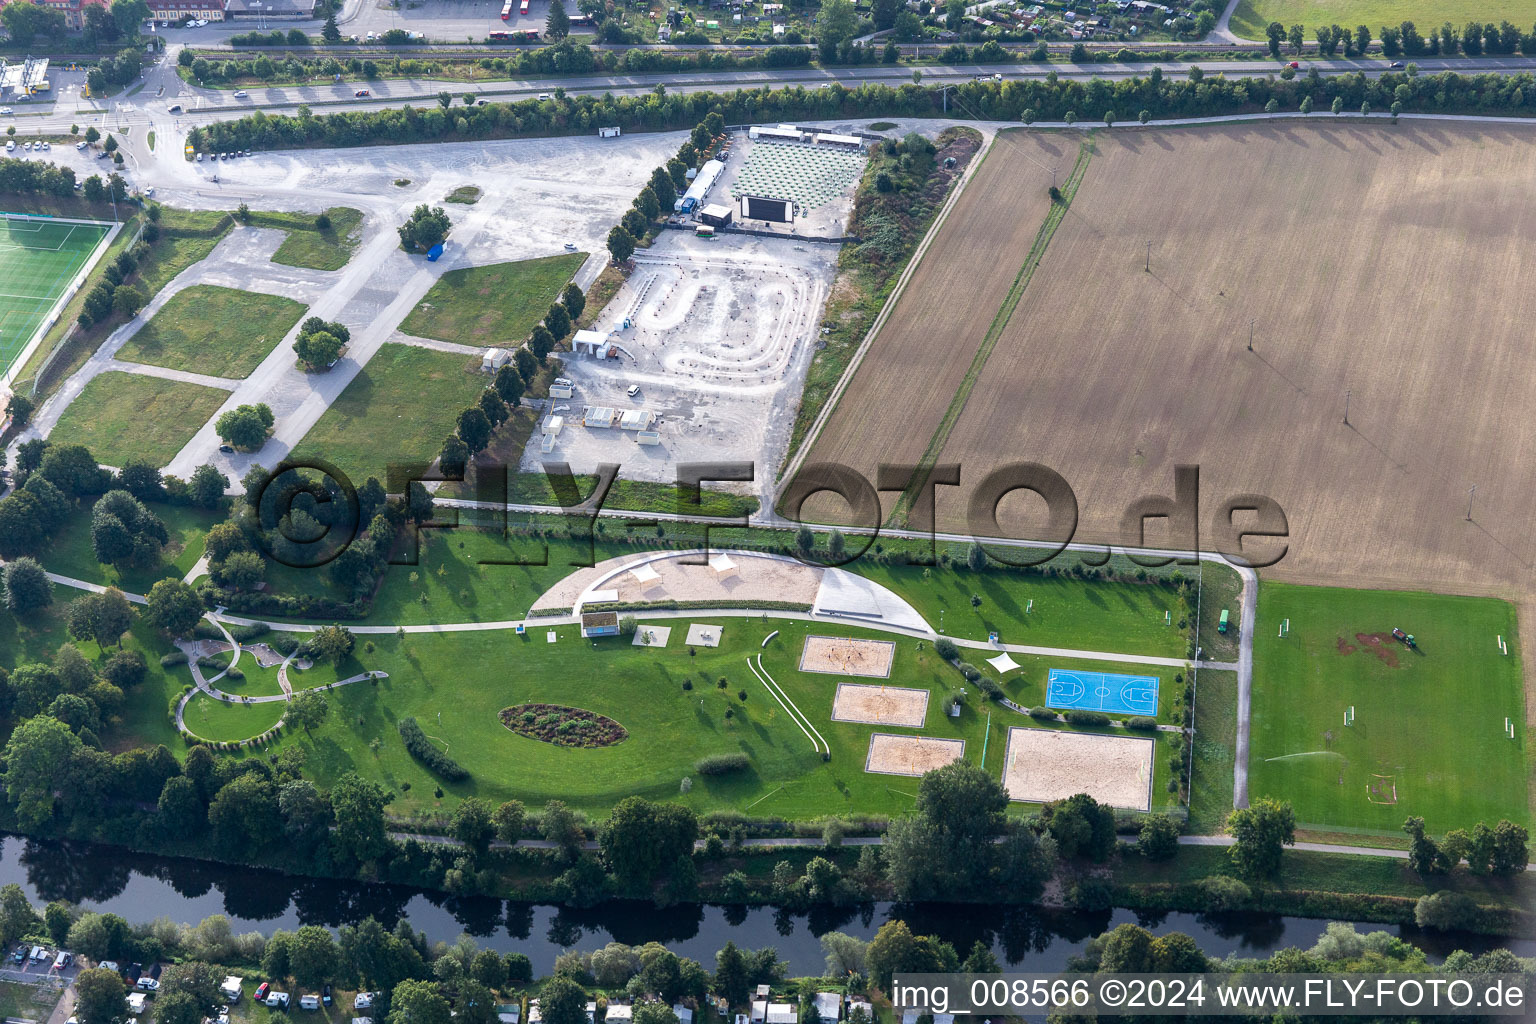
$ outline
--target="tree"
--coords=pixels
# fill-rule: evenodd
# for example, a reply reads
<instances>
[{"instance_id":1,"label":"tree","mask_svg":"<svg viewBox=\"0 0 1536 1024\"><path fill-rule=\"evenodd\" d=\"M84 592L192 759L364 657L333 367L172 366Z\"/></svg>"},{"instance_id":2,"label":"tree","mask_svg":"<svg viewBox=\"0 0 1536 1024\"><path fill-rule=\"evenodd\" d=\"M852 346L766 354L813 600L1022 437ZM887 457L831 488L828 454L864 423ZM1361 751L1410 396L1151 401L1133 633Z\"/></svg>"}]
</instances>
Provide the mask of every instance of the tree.
<instances>
[{"instance_id":1,"label":"tree","mask_svg":"<svg viewBox=\"0 0 1536 1024\"><path fill-rule=\"evenodd\" d=\"M1138 849L1142 856L1151 861L1164 861L1172 859L1177 853L1179 832L1178 825L1166 814L1154 814L1144 817L1139 835Z\"/></svg>"},{"instance_id":2,"label":"tree","mask_svg":"<svg viewBox=\"0 0 1536 1024\"><path fill-rule=\"evenodd\" d=\"M1293 54L1300 54L1303 49L1305 41L1305 33L1304 26L1300 24L1290 26L1288 33L1288 37L1292 50Z\"/></svg>"},{"instance_id":3,"label":"tree","mask_svg":"<svg viewBox=\"0 0 1536 1024\"><path fill-rule=\"evenodd\" d=\"M716 969L714 977L714 991L726 1000L729 1006L740 1006L747 1001L751 980L746 957L733 941L729 941L716 955Z\"/></svg>"},{"instance_id":4,"label":"tree","mask_svg":"<svg viewBox=\"0 0 1536 1024\"><path fill-rule=\"evenodd\" d=\"M458 435L472 455L482 451L488 446L492 430L490 422L483 411L477 405L464 410L459 414L457 426Z\"/></svg>"},{"instance_id":5,"label":"tree","mask_svg":"<svg viewBox=\"0 0 1536 1024\"><path fill-rule=\"evenodd\" d=\"M168 578L159 581L152 586L146 597L146 610L149 621L172 636L179 637L188 635L205 613L201 598L191 586L178 579Z\"/></svg>"},{"instance_id":6,"label":"tree","mask_svg":"<svg viewBox=\"0 0 1536 1024\"><path fill-rule=\"evenodd\" d=\"M479 408L484 413L494 429L506 421L510 414L506 405L494 389L488 387L480 395L478 401Z\"/></svg>"},{"instance_id":7,"label":"tree","mask_svg":"<svg viewBox=\"0 0 1536 1024\"><path fill-rule=\"evenodd\" d=\"M445 241L451 228L451 222L446 212L440 207L433 209L422 203L414 209L409 219L398 229L403 249L410 251L419 251L424 252Z\"/></svg>"},{"instance_id":8,"label":"tree","mask_svg":"<svg viewBox=\"0 0 1536 1024\"><path fill-rule=\"evenodd\" d=\"M89 968L79 972L74 983L76 1001L75 1006L75 1016L81 1024L115 1024L126 1016L126 990L122 979L116 971L98 968Z\"/></svg>"},{"instance_id":9,"label":"tree","mask_svg":"<svg viewBox=\"0 0 1536 1024\"><path fill-rule=\"evenodd\" d=\"M968 896L982 891L995 864L996 852L992 839L1003 831L1008 797L1000 785L977 766L966 762L954 762L922 776L914 816L895 820L887 831L885 848L888 878L901 899L938 899Z\"/></svg>"},{"instance_id":10,"label":"tree","mask_svg":"<svg viewBox=\"0 0 1536 1024\"><path fill-rule=\"evenodd\" d=\"M43 917L45 927L54 944L61 947L66 944L68 932L73 920L69 905L59 900L54 900L46 906Z\"/></svg>"},{"instance_id":11,"label":"tree","mask_svg":"<svg viewBox=\"0 0 1536 1024\"><path fill-rule=\"evenodd\" d=\"M110 9L111 16L122 35L131 37L137 34L141 25L150 19L152 13L144 0L113 0Z\"/></svg>"},{"instance_id":12,"label":"tree","mask_svg":"<svg viewBox=\"0 0 1536 1024\"><path fill-rule=\"evenodd\" d=\"M12 421L13 427L18 428L25 426L29 421L35 405L27 396L17 393L12 393L6 404L5 411ZM567 288L568 293L573 286ZM580 289L575 289L579 293ZM573 316L577 314L573 312Z\"/></svg>"},{"instance_id":13,"label":"tree","mask_svg":"<svg viewBox=\"0 0 1536 1024\"><path fill-rule=\"evenodd\" d=\"M357 863L368 863L383 855L389 848L383 812L391 797L379 785L351 771L339 778L329 794L336 825L332 834L333 847L345 858Z\"/></svg>"},{"instance_id":14,"label":"tree","mask_svg":"<svg viewBox=\"0 0 1536 1024\"><path fill-rule=\"evenodd\" d=\"M586 1024L587 1020L585 1006L588 995L579 984L568 976L557 974L543 986L540 995L540 1009L544 1024Z\"/></svg>"},{"instance_id":15,"label":"tree","mask_svg":"<svg viewBox=\"0 0 1536 1024\"><path fill-rule=\"evenodd\" d=\"M598 841L609 870L623 882L630 884L644 883L654 879L661 869L674 863L679 857L691 854L698 831L697 817L690 808L672 804L653 803L637 796L630 796L619 802L598 831Z\"/></svg>"},{"instance_id":16,"label":"tree","mask_svg":"<svg viewBox=\"0 0 1536 1024\"><path fill-rule=\"evenodd\" d=\"M148 297L143 290L136 286L124 284L116 289L113 296L113 310L116 314L125 319L133 317L148 301Z\"/></svg>"},{"instance_id":17,"label":"tree","mask_svg":"<svg viewBox=\"0 0 1536 1024\"><path fill-rule=\"evenodd\" d=\"M514 408L518 407L525 389L525 385L521 376L512 365L508 364L500 367L497 371L492 385L497 394L507 406Z\"/></svg>"},{"instance_id":18,"label":"tree","mask_svg":"<svg viewBox=\"0 0 1536 1024\"><path fill-rule=\"evenodd\" d=\"M115 646L121 647L121 637L131 626L135 613L122 593L113 587L103 592L87 594L72 602L66 614L66 626L71 636L81 640L93 641L102 647Z\"/></svg>"},{"instance_id":19,"label":"tree","mask_svg":"<svg viewBox=\"0 0 1536 1024\"><path fill-rule=\"evenodd\" d=\"M214 575L219 584L238 590L249 590L255 588L263 579L266 569L266 560L255 551L237 551L230 554L215 570Z\"/></svg>"},{"instance_id":20,"label":"tree","mask_svg":"<svg viewBox=\"0 0 1536 1024\"><path fill-rule=\"evenodd\" d=\"M344 343L329 331L317 331L312 333L301 333L294 342L294 350L298 360L310 368L315 369L327 367L339 357Z\"/></svg>"},{"instance_id":21,"label":"tree","mask_svg":"<svg viewBox=\"0 0 1536 1024\"><path fill-rule=\"evenodd\" d=\"M289 723L303 729L309 735L313 728L323 723L329 708L328 701L324 693L317 689L310 689L294 696L290 702L284 717Z\"/></svg>"},{"instance_id":22,"label":"tree","mask_svg":"<svg viewBox=\"0 0 1536 1024\"><path fill-rule=\"evenodd\" d=\"M538 365L545 365L547 357L554 347L556 338L550 329L541 323L535 326L529 337L527 349L537 361Z\"/></svg>"},{"instance_id":23,"label":"tree","mask_svg":"<svg viewBox=\"0 0 1536 1024\"><path fill-rule=\"evenodd\" d=\"M239 449L254 451L265 444L269 431L275 420L270 407L264 403L253 405L242 405L222 414L216 422L216 431L221 439Z\"/></svg>"},{"instance_id":24,"label":"tree","mask_svg":"<svg viewBox=\"0 0 1536 1024\"><path fill-rule=\"evenodd\" d=\"M190 993L183 991L175 991L161 996L155 1001L155 1024L198 1024L204 1017L203 1008Z\"/></svg>"},{"instance_id":25,"label":"tree","mask_svg":"<svg viewBox=\"0 0 1536 1024\"><path fill-rule=\"evenodd\" d=\"M16 821L24 829L36 829L46 824L53 815L55 792L65 786L69 766L82 746L80 739L62 722L48 716L36 716L23 721L13 732L5 748L3 780L7 796L15 806Z\"/></svg>"},{"instance_id":26,"label":"tree","mask_svg":"<svg viewBox=\"0 0 1536 1024\"><path fill-rule=\"evenodd\" d=\"M530 382L537 375L540 363L533 353L526 348L519 348L514 352L513 363L520 377L526 382Z\"/></svg>"},{"instance_id":27,"label":"tree","mask_svg":"<svg viewBox=\"0 0 1536 1024\"><path fill-rule=\"evenodd\" d=\"M299 928L291 940L289 951L290 971L293 978L300 986L311 989L317 989L330 980L337 972L340 966L338 949L332 935L326 928L316 925L307 925Z\"/></svg>"},{"instance_id":28,"label":"tree","mask_svg":"<svg viewBox=\"0 0 1536 1024\"><path fill-rule=\"evenodd\" d=\"M478 798L468 798L461 802L451 821L449 834L460 841L478 857L482 856L487 852L490 842L496 831L490 806L486 801Z\"/></svg>"},{"instance_id":29,"label":"tree","mask_svg":"<svg viewBox=\"0 0 1536 1024\"><path fill-rule=\"evenodd\" d=\"M21 557L7 563L3 570L4 602L7 610L20 616L52 604L52 584L41 565L32 557Z\"/></svg>"},{"instance_id":30,"label":"tree","mask_svg":"<svg viewBox=\"0 0 1536 1024\"><path fill-rule=\"evenodd\" d=\"M525 808L521 801L509 800L498 807L491 817L497 839L510 844L515 844L521 839L525 817Z\"/></svg>"},{"instance_id":31,"label":"tree","mask_svg":"<svg viewBox=\"0 0 1536 1024\"><path fill-rule=\"evenodd\" d=\"M1480 915L1476 902L1466 894L1450 890L1442 890L1420 898L1415 905L1415 923L1421 928L1432 928L1442 930L1464 930L1474 924Z\"/></svg>"},{"instance_id":32,"label":"tree","mask_svg":"<svg viewBox=\"0 0 1536 1024\"><path fill-rule=\"evenodd\" d=\"M1044 819L1047 830L1055 842L1060 855L1067 859L1085 858L1099 863L1107 858L1114 849L1115 837L1113 812L1109 807L1100 805L1089 795L1080 793L1066 799L1047 804Z\"/></svg>"},{"instance_id":33,"label":"tree","mask_svg":"<svg viewBox=\"0 0 1536 1024\"><path fill-rule=\"evenodd\" d=\"M914 936L904 921L894 920L882 926L870 943L867 956L871 980L881 988L889 989L892 976L898 972L917 973L931 973L954 972L958 967L958 957L952 947L930 936Z\"/></svg>"},{"instance_id":34,"label":"tree","mask_svg":"<svg viewBox=\"0 0 1536 1024\"><path fill-rule=\"evenodd\" d=\"M563 801L549 800L540 816L540 833L542 838L556 845L565 859L572 860L578 855L586 836L579 820Z\"/></svg>"},{"instance_id":35,"label":"tree","mask_svg":"<svg viewBox=\"0 0 1536 1024\"><path fill-rule=\"evenodd\" d=\"M1492 841L1491 869L1494 874L1505 875L1515 875L1524 871L1529 861L1528 850L1529 835L1526 828L1508 820L1502 820L1493 828Z\"/></svg>"},{"instance_id":36,"label":"tree","mask_svg":"<svg viewBox=\"0 0 1536 1024\"><path fill-rule=\"evenodd\" d=\"M451 1024L451 1007L435 982L407 979L399 983L394 989L390 1002L389 1024ZM583 1002L583 1021L585 1014Z\"/></svg>"},{"instance_id":37,"label":"tree","mask_svg":"<svg viewBox=\"0 0 1536 1024\"><path fill-rule=\"evenodd\" d=\"M1291 804L1264 797L1257 800L1249 807L1234 810L1228 817L1227 826L1235 841L1230 850L1231 861L1240 873L1251 878L1273 877L1279 872L1283 845L1294 844L1295 818Z\"/></svg>"},{"instance_id":38,"label":"tree","mask_svg":"<svg viewBox=\"0 0 1536 1024\"><path fill-rule=\"evenodd\" d=\"M546 21L546 37L555 40L563 39L569 34L570 20L562 0L551 0Z\"/></svg>"},{"instance_id":39,"label":"tree","mask_svg":"<svg viewBox=\"0 0 1536 1024\"><path fill-rule=\"evenodd\" d=\"M468 459L471 453L468 447L456 434L448 436L444 441L438 457L440 471L445 477L461 479L464 475Z\"/></svg>"},{"instance_id":40,"label":"tree","mask_svg":"<svg viewBox=\"0 0 1536 1024\"><path fill-rule=\"evenodd\" d=\"M630 259L636 249L636 239L621 226L616 226L610 230L607 241L607 247L615 264L622 265Z\"/></svg>"},{"instance_id":41,"label":"tree","mask_svg":"<svg viewBox=\"0 0 1536 1024\"><path fill-rule=\"evenodd\" d=\"M335 45L340 42L341 36L334 12L327 15L321 34L324 42L329 45Z\"/></svg>"},{"instance_id":42,"label":"tree","mask_svg":"<svg viewBox=\"0 0 1536 1024\"><path fill-rule=\"evenodd\" d=\"M1410 869L1422 875L1436 870L1439 850L1434 841L1425 834L1425 822L1421 816L1409 816L1404 823L1401 829L1412 838L1408 854L1408 865Z\"/></svg>"},{"instance_id":43,"label":"tree","mask_svg":"<svg viewBox=\"0 0 1536 1024\"><path fill-rule=\"evenodd\" d=\"M545 325L557 341L564 339L570 333L571 319L564 305L558 302L551 305L544 319Z\"/></svg>"},{"instance_id":44,"label":"tree","mask_svg":"<svg viewBox=\"0 0 1536 1024\"><path fill-rule=\"evenodd\" d=\"M209 805L208 819L220 844L227 850L261 849L279 837L282 824L276 788L270 779L256 773L248 773L234 778L220 789Z\"/></svg>"},{"instance_id":45,"label":"tree","mask_svg":"<svg viewBox=\"0 0 1536 1024\"><path fill-rule=\"evenodd\" d=\"M585 308L586 302L586 296L580 287L573 282L569 282L563 290L560 300L565 307L570 319L573 323L579 319Z\"/></svg>"},{"instance_id":46,"label":"tree","mask_svg":"<svg viewBox=\"0 0 1536 1024\"><path fill-rule=\"evenodd\" d=\"M352 653L355 641L352 632L336 623L317 630L308 645L318 659L334 664L339 663Z\"/></svg>"},{"instance_id":47,"label":"tree","mask_svg":"<svg viewBox=\"0 0 1536 1024\"><path fill-rule=\"evenodd\" d=\"M1266 29L1269 52L1272 57L1278 60L1281 55L1281 47L1286 35L1286 30L1284 25L1278 22L1270 22Z\"/></svg>"}]
</instances>

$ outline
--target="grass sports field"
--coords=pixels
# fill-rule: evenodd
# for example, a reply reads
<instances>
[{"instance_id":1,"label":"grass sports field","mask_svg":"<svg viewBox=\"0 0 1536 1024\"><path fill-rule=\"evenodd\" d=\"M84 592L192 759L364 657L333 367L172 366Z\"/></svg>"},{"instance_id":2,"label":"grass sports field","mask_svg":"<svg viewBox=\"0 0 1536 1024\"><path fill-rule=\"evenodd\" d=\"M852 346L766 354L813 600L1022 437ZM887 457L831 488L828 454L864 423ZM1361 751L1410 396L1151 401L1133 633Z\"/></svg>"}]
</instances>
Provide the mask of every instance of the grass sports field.
<instances>
[{"instance_id":1,"label":"grass sports field","mask_svg":"<svg viewBox=\"0 0 1536 1024\"><path fill-rule=\"evenodd\" d=\"M1299 23L1305 25L1309 44L1313 39L1312 30L1323 25L1337 24L1352 30L1359 24L1366 24L1375 36L1383 26L1396 26L1405 20L1414 21L1421 34L1448 21L1459 31L1466 23L1508 20L1524 28L1536 18L1536 3L1531 0L1361 0L1339 3L1328 0L1242 0L1231 15L1230 27L1240 38L1266 40L1266 26L1274 20L1288 26Z\"/></svg>"},{"instance_id":2,"label":"grass sports field","mask_svg":"<svg viewBox=\"0 0 1536 1024\"><path fill-rule=\"evenodd\" d=\"M1432 833L1505 818L1527 823L1527 745L1514 608L1504 601L1404 592L1312 588L1269 583L1262 586L1256 630L1250 795L1291 799L1299 822L1322 828L1396 831L1408 815L1422 815ZM1394 626L1414 634L1420 649L1412 651L1390 637ZM1505 736L1505 718L1516 724L1514 740ZM1344 726L1345 711L1355 708L1354 725ZM1500 635L1510 647L1506 657L1496 645ZM1286 618L1290 621L1288 637L1277 636Z\"/></svg>"},{"instance_id":3,"label":"grass sports field","mask_svg":"<svg viewBox=\"0 0 1536 1024\"><path fill-rule=\"evenodd\" d=\"M8 369L110 230L107 224L57 222L41 219L0 217L0 373Z\"/></svg>"}]
</instances>

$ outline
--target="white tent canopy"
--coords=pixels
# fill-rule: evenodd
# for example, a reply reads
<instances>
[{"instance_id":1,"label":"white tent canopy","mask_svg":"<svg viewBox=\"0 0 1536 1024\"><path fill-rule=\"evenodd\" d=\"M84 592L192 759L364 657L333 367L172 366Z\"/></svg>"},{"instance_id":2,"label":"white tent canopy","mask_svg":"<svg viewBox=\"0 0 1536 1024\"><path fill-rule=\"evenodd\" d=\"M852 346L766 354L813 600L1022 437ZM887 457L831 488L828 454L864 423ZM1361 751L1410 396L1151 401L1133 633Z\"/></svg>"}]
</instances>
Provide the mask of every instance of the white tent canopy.
<instances>
[{"instance_id":1,"label":"white tent canopy","mask_svg":"<svg viewBox=\"0 0 1536 1024\"><path fill-rule=\"evenodd\" d=\"M648 563L644 563L631 569L630 573L639 584L648 584L660 578L660 574Z\"/></svg>"},{"instance_id":2,"label":"white tent canopy","mask_svg":"<svg viewBox=\"0 0 1536 1024\"><path fill-rule=\"evenodd\" d=\"M723 574L733 571L737 568L735 563L727 554L722 552L711 556L709 560L710 567L718 574Z\"/></svg>"},{"instance_id":3,"label":"white tent canopy","mask_svg":"<svg viewBox=\"0 0 1536 1024\"><path fill-rule=\"evenodd\" d=\"M993 667L1001 674L1020 667L1011 657L1005 652L995 657L987 660L987 663Z\"/></svg>"}]
</instances>

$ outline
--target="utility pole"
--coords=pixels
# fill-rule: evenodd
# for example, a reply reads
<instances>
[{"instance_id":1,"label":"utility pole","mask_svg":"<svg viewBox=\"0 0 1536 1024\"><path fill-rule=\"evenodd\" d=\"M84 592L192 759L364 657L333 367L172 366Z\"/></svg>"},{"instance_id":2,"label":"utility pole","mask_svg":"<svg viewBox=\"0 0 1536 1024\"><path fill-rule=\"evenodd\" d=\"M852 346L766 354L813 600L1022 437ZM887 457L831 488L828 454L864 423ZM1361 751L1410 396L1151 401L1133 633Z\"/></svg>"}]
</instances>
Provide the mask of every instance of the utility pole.
<instances>
[{"instance_id":1,"label":"utility pole","mask_svg":"<svg viewBox=\"0 0 1536 1024\"><path fill-rule=\"evenodd\" d=\"M1250 319L1250 329L1247 350L1251 353L1253 350L1253 344L1254 328L1256 321L1255 319Z\"/></svg>"},{"instance_id":2,"label":"utility pole","mask_svg":"<svg viewBox=\"0 0 1536 1024\"><path fill-rule=\"evenodd\" d=\"M1349 425L1349 420L1348 415L1349 411L1350 399L1352 394L1352 390L1347 389L1346 394L1346 404L1344 414L1343 422L1345 425Z\"/></svg>"},{"instance_id":3,"label":"utility pole","mask_svg":"<svg viewBox=\"0 0 1536 1024\"><path fill-rule=\"evenodd\" d=\"M1473 521L1472 512L1475 493L1477 486L1473 485L1469 491L1468 507L1466 517L1466 521L1470 522Z\"/></svg>"},{"instance_id":4,"label":"utility pole","mask_svg":"<svg viewBox=\"0 0 1536 1024\"><path fill-rule=\"evenodd\" d=\"M1144 272L1150 273L1150 251L1152 243L1150 240L1146 244L1146 262L1144 268Z\"/></svg>"}]
</instances>

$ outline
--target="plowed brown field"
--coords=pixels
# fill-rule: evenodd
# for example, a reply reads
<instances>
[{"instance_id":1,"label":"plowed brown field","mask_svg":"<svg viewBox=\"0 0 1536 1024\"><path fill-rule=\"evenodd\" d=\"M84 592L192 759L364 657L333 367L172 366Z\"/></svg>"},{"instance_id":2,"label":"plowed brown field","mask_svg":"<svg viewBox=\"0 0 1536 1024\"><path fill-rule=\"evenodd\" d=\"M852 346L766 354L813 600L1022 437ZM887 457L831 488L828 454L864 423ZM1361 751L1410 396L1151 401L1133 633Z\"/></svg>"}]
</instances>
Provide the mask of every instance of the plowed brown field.
<instances>
[{"instance_id":1,"label":"plowed brown field","mask_svg":"<svg viewBox=\"0 0 1536 1024\"><path fill-rule=\"evenodd\" d=\"M1221 498L1253 490L1276 498L1290 517L1290 550L1274 575L1313 581L1528 593L1536 549L1529 513L1536 501L1536 246L1536 130L1405 124L1372 126L1239 127L1100 134L1082 185L942 452L972 484L997 464L1022 458L1045 463L1068 478L1082 506L1078 540L1115 541L1126 505L1137 496L1172 493L1175 464L1201 467L1202 537ZM941 411L946 377L921 371L883 379L884 388L849 404L847 426L891 422L915 404ZM840 451L888 452L887 435L865 429L839 435ZM1008 199L994 178L973 182L966 200L995 211ZM940 527L964 531L964 505L941 494ZM985 299L956 285L945 301L959 318ZM908 415L911 452L925 447L921 420ZM1036 211L1018 212L1020 236L1038 224ZM955 341L985 330L979 310ZM1477 484L1474 522L1466 521L1468 489ZM1246 351L1250 318L1256 322L1254 352ZM1342 423L1346 390L1351 390L1350 423ZM936 294L919 278L914 295ZM1151 273L1142 269L1151 239Z\"/></svg>"},{"instance_id":2,"label":"plowed brown field","mask_svg":"<svg viewBox=\"0 0 1536 1024\"><path fill-rule=\"evenodd\" d=\"M1070 172L1080 145L1076 136L1002 131L941 228L890 317L874 341L808 455L806 462L835 462L855 468L873 483L877 463L916 462L926 449L982 339L1017 276L1048 209L1053 166L1062 179ZM836 498L809 501L805 507L807 518L830 518L846 507ZM882 495L887 510L898 495Z\"/></svg>"}]
</instances>

